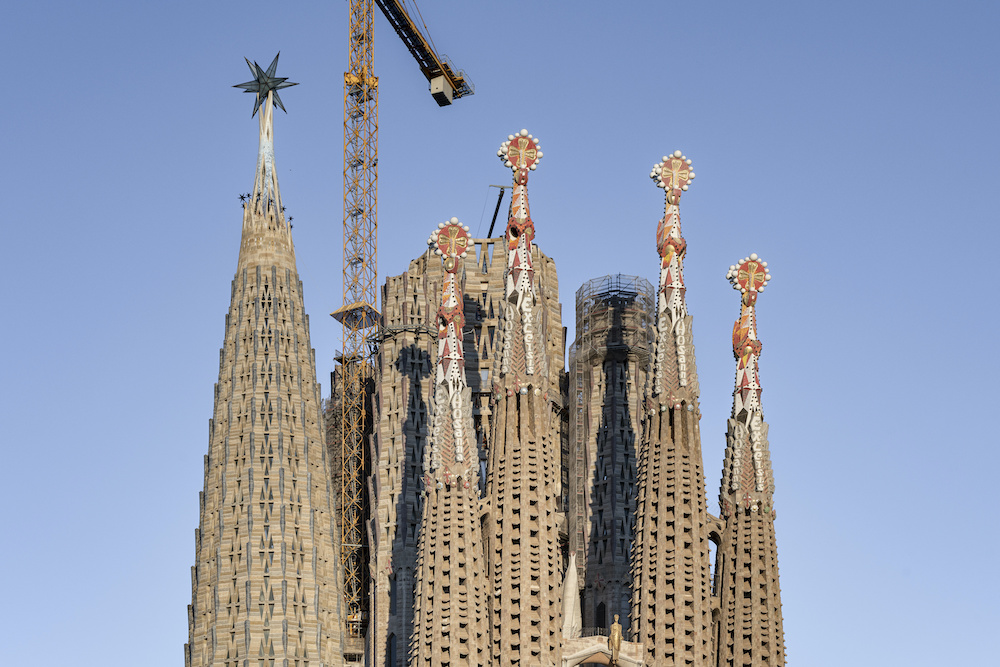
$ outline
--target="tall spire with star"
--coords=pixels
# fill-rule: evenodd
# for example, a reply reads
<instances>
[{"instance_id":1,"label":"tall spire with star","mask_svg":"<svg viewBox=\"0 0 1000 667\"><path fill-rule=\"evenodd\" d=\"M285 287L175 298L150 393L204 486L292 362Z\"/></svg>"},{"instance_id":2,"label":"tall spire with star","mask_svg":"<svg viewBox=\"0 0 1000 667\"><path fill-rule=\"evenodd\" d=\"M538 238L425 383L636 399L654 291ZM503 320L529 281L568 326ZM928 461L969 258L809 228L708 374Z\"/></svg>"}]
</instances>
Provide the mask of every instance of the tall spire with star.
<instances>
[{"instance_id":1,"label":"tall spire with star","mask_svg":"<svg viewBox=\"0 0 1000 667\"><path fill-rule=\"evenodd\" d=\"M185 646L185 667L213 667L342 665L337 539L332 509L329 467L323 436L320 393L289 225L285 219L274 165L273 107L282 106L276 91L293 84L275 76L277 57L266 71L251 63L254 80L237 86L256 94L254 113L260 110L260 141L252 195L244 204L241 245L228 311L205 462L204 490L200 495L200 524L196 534L196 563L192 570L192 603L188 608L189 641Z\"/></svg>"},{"instance_id":2,"label":"tall spire with star","mask_svg":"<svg viewBox=\"0 0 1000 667\"><path fill-rule=\"evenodd\" d=\"M662 666L687 665L706 667L711 657L711 609L709 529L713 521L707 511L699 423L699 394L690 317L687 311L683 267L686 245L680 229L679 200L694 178L691 162L678 150L655 165L650 175L658 187L665 189L665 213L658 226L656 236L660 270L653 375L648 389L638 459L635 542L632 552L632 629L634 641L644 644L647 664Z\"/></svg>"},{"instance_id":3,"label":"tall spire with star","mask_svg":"<svg viewBox=\"0 0 1000 667\"><path fill-rule=\"evenodd\" d=\"M755 253L729 268L727 278L741 295L741 313L733 328L733 348L737 366L732 414L727 423L727 442L719 500L724 526L716 558L716 586L720 608L716 637L717 665L783 665L785 661L783 628L774 523L775 514L773 504L774 482L768 443L768 425L763 419L758 364L762 346L757 334L756 301L770 279L770 269Z\"/></svg>"}]
</instances>

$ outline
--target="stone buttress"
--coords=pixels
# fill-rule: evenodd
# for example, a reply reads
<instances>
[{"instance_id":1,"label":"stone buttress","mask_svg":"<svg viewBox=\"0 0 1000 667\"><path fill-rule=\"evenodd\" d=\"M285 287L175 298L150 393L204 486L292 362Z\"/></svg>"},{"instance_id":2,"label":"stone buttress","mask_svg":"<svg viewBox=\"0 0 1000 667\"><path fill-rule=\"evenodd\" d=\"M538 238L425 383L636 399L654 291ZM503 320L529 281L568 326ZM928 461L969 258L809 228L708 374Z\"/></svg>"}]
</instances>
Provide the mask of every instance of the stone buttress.
<instances>
[{"instance_id":1,"label":"stone buttress","mask_svg":"<svg viewBox=\"0 0 1000 667\"><path fill-rule=\"evenodd\" d=\"M205 464L204 492L200 496L200 525L196 533L196 563L192 570L192 603L189 608L189 641L185 647L185 667L229 666L314 667L342 665L337 536L331 505L330 476L323 436L320 393L290 229L283 212L274 163L272 86L260 111L260 144L253 191L244 207L242 239L225 330Z\"/></svg>"},{"instance_id":2,"label":"stone buttress","mask_svg":"<svg viewBox=\"0 0 1000 667\"><path fill-rule=\"evenodd\" d=\"M551 329L534 271L533 239L535 231L529 212L527 192L528 175L542 155L536 139L523 130L503 144L497 155L515 172L510 216L506 231L507 262L500 332L501 350L495 359L492 381L491 426L492 432L487 479L486 557L490 579L489 614L493 665L560 666L562 638L562 558L560 552L558 505L561 479L559 378L553 378L546 352L546 340L563 332Z\"/></svg>"},{"instance_id":3,"label":"stone buttress","mask_svg":"<svg viewBox=\"0 0 1000 667\"><path fill-rule=\"evenodd\" d=\"M716 631L716 664L728 666L777 666L785 664L784 643L773 507L774 483L768 444L768 424L763 420L758 366L761 344L757 335L755 303L771 276L766 263L752 254L730 268L727 278L741 294L741 313L733 328L733 346L737 367L732 415L727 424L727 440L719 500L724 525L716 559L716 588L719 598L720 614Z\"/></svg>"},{"instance_id":4,"label":"stone buttress","mask_svg":"<svg viewBox=\"0 0 1000 667\"><path fill-rule=\"evenodd\" d=\"M646 664L665 667L673 665L708 665L711 654L711 610L709 529L713 519L707 514L699 424L699 392L691 330L691 319L686 310L683 262L686 245L680 230L679 199L694 176L689 161L678 151L656 164L649 176L666 192L665 214L657 229L657 248L661 260L652 376L648 393L640 446L637 486L635 544L632 553L632 641L644 644Z\"/></svg>"}]
</instances>

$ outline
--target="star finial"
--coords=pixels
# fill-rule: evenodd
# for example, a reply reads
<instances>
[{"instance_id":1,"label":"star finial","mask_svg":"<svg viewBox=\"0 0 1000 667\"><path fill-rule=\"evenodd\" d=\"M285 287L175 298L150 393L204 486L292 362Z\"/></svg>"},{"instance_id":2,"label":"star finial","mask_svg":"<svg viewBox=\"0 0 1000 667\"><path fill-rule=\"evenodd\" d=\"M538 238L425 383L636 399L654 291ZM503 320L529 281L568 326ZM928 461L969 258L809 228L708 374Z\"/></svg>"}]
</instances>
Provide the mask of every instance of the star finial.
<instances>
[{"instance_id":1,"label":"star finial","mask_svg":"<svg viewBox=\"0 0 1000 667\"><path fill-rule=\"evenodd\" d=\"M276 69L280 51L265 72L256 62L252 63L247 59L245 59L255 79L245 83L234 85L233 87L241 88L248 93L256 93L256 98L254 110L252 116L256 114L260 106L267 98L269 92L274 91L273 98L274 105L287 112L281 101L277 91L298 84L287 81L287 77L274 77Z\"/></svg>"}]
</instances>

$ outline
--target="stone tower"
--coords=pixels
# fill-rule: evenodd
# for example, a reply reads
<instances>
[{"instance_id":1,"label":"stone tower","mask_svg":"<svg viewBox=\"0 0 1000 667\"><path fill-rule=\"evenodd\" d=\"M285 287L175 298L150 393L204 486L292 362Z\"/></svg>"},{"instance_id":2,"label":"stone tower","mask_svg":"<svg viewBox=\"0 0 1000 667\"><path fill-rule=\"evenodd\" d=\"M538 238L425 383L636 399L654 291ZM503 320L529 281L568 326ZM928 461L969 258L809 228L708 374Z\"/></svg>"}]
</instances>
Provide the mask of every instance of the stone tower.
<instances>
[{"instance_id":1,"label":"stone tower","mask_svg":"<svg viewBox=\"0 0 1000 667\"><path fill-rule=\"evenodd\" d=\"M486 557L491 584L489 607L493 665L549 666L561 664L563 565L559 542L559 506L561 413L558 378L552 378L545 342L562 332L552 329L540 297L534 269L533 240L536 231L530 216L527 192L528 176L542 156L536 139L523 130L503 143L498 155L515 174L505 248L507 259L500 331L501 351L495 356L492 381L491 426L493 436L490 445L486 495L488 509Z\"/></svg>"},{"instance_id":2,"label":"stone tower","mask_svg":"<svg viewBox=\"0 0 1000 667\"><path fill-rule=\"evenodd\" d=\"M442 261L429 251L411 261L405 273L387 278L381 295L382 318L377 403L380 407L370 486L374 491L371 549L375 563L375 583L372 587L371 659L373 667L401 667L407 663L407 642L413 631L413 614L419 573L415 570L423 517L425 462L429 439L439 340L435 321L446 273ZM473 428L476 434L480 471L486 463L492 440L489 422L494 357L501 350L500 329L505 287L506 240L502 238L470 239L468 255L459 261L465 278L463 292L464 317L463 342L467 384L471 392ZM561 332L561 316L555 263L535 246L533 259L542 305L551 328ZM563 355L563 337L554 335L546 341L550 363L550 377L558 377Z\"/></svg>"},{"instance_id":3,"label":"stone tower","mask_svg":"<svg viewBox=\"0 0 1000 667\"><path fill-rule=\"evenodd\" d=\"M589 280L576 293L576 340L570 352L571 391L573 406L569 422L570 440L569 548L578 562L583 582L583 626L608 629L615 614L619 614L624 630L628 632L632 585L630 567L635 512L636 436L640 432L651 352L655 288L644 278L619 274Z\"/></svg>"},{"instance_id":4,"label":"stone tower","mask_svg":"<svg viewBox=\"0 0 1000 667\"><path fill-rule=\"evenodd\" d=\"M430 446L426 450L423 486L424 500L416 563L417 585L411 646L411 665L422 666L456 665L479 667L489 664L485 595L486 581L479 511L479 455L472 415L472 393L466 380L463 335L465 316L463 280L459 276L471 246L468 230L453 217L449 223L442 223L429 240L443 260L445 272L437 314L438 349L431 414Z\"/></svg>"},{"instance_id":5,"label":"stone tower","mask_svg":"<svg viewBox=\"0 0 1000 667\"><path fill-rule=\"evenodd\" d=\"M741 313L733 328L733 346L737 367L732 416L728 421L727 440L719 500L724 526L716 559L716 588L719 596L720 616L716 630L717 666L779 666L785 663L783 628L774 522L775 514L773 504L774 483L768 444L768 424L763 420L758 366L761 344L757 335L755 308L757 297L771 278L767 263L752 254L730 269L727 278L741 294Z\"/></svg>"},{"instance_id":6,"label":"stone tower","mask_svg":"<svg viewBox=\"0 0 1000 667\"><path fill-rule=\"evenodd\" d=\"M342 665L338 558L330 489L330 476L323 436L319 388L289 224L283 214L273 152L273 108L281 103L276 91L291 84L274 76L277 58L266 71L251 64L255 80L240 86L257 94L255 114L260 107L259 150L252 193L244 206L241 243L215 389L203 491L200 495L200 525L196 533L196 563L192 570L192 603L189 608L189 641L185 648L185 667L227 666L318 667Z\"/></svg>"},{"instance_id":7,"label":"stone tower","mask_svg":"<svg viewBox=\"0 0 1000 667\"><path fill-rule=\"evenodd\" d=\"M689 161L678 151L656 164L650 176L666 193L665 214L658 227L656 236L660 262L655 353L639 454L636 535L633 559L632 640L644 644L646 664L664 667L675 665L708 666L711 655L711 626L710 553L707 537L712 518L707 514L699 426L699 391L691 329L691 319L686 310L683 262L686 245L680 230L679 199L694 176Z\"/></svg>"}]
</instances>

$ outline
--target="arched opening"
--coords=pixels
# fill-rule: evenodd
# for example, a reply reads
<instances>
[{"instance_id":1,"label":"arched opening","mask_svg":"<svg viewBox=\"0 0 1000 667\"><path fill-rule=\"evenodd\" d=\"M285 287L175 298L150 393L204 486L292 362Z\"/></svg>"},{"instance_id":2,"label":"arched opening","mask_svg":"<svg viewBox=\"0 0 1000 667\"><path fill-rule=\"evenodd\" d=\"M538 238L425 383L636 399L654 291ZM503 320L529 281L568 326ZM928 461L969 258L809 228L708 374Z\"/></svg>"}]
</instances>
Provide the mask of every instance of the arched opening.
<instances>
[{"instance_id":1,"label":"arched opening","mask_svg":"<svg viewBox=\"0 0 1000 667\"><path fill-rule=\"evenodd\" d=\"M595 626L601 628L608 628L606 605L603 601L597 605L595 616Z\"/></svg>"}]
</instances>

